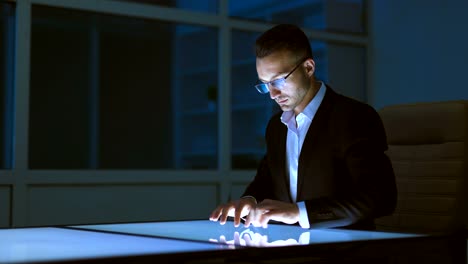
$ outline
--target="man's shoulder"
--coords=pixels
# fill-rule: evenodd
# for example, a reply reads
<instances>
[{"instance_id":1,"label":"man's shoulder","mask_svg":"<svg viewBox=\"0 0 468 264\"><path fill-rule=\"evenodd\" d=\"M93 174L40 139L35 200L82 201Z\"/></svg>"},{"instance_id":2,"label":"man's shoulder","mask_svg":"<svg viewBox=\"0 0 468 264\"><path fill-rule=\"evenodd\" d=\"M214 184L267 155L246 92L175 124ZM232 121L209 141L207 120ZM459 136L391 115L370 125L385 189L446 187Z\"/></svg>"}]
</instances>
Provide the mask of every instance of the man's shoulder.
<instances>
[{"instance_id":1,"label":"man's shoulder","mask_svg":"<svg viewBox=\"0 0 468 264\"><path fill-rule=\"evenodd\" d=\"M337 93L332 91L333 103L332 109L335 114L344 115L349 116L347 115L352 115L369 114L377 112L372 106L366 103L350 97Z\"/></svg>"},{"instance_id":2,"label":"man's shoulder","mask_svg":"<svg viewBox=\"0 0 468 264\"><path fill-rule=\"evenodd\" d=\"M332 90L330 90L332 95L334 98L335 104L338 106L353 108L363 108L370 107L367 103L363 102L351 97L338 93Z\"/></svg>"}]
</instances>

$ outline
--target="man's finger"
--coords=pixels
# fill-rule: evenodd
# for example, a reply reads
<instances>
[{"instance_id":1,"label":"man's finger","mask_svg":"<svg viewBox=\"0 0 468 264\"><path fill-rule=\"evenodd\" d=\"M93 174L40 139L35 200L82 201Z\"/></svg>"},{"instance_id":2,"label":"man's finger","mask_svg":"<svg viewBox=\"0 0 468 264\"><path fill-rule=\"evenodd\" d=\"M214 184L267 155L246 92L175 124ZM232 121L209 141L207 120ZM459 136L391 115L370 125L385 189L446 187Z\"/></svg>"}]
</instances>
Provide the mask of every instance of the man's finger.
<instances>
[{"instance_id":1,"label":"man's finger","mask_svg":"<svg viewBox=\"0 0 468 264\"><path fill-rule=\"evenodd\" d=\"M259 221L260 225L264 228L267 228L268 227L268 223L270 219L272 216L272 215L271 211L267 211L265 212L259 217Z\"/></svg>"},{"instance_id":2,"label":"man's finger","mask_svg":"<svg viewBox=\"0 0 468 264\"><path fill-rule=\"evenodd\" d=\"M251 217L252 209L246 217L244 224L245 227L249 227L251 223Z\"/></svg>"},{"instance_id":3,"label":"man's finger","mask_svg":"<svg viewBox=\"0 0 468 264\"><path fill-rule=\"evenodd\" d=\"M246 205L239 202L236 207L235 209L234 216L234 226L237 227L239 226L240 222L241 215L242 211Z\"/></svg>"},{"instance_id":4,"label":"man's finger","mask_svg":"<svg viewBox=\"0 0 468 264\"><path fill-rule=\"evenodd\" d=\"M219 219L221 212L220 206L218 206L211 214L209 219L212 221L217 221Z\"/></svg>"},{"instance_id":5,"label":"man's finger","mask_svg":"<svg viewBox=\"0 0 468 264\"><path fill-rule=\"evenodd\" d=\"M222 210L221 216L220 223L224 225L226 223L228 215L229 215L229 212L232 208L232 206L225 206Z\"/></svg>"}]
</instances>

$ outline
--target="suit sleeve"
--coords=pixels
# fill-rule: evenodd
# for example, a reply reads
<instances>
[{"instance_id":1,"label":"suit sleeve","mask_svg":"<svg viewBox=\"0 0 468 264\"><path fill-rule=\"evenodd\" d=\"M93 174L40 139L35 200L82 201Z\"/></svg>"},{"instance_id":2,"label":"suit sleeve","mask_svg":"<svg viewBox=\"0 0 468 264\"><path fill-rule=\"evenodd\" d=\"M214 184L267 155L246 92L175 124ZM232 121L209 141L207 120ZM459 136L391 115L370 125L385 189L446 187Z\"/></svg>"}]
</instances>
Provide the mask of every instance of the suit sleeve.
<instances>
[{"instance_id":1,"label":"suit sleeve","mask_svg":"<svg viewBox=\"0 0 468 264\"><path fill-rule=\"evenodd\" d=\"M394 211L396 204L396 187L393 169L390 161L385 152L387 148L385 131L381 119L375 110L366 104L356 110L348 111L340 121L340 125L336 131L339 154L336 171L340 180L345 181L338 184L341 186L346 185L338 193L330 197L322 197L305 201L309 220L311 228L322 228L346 226L358 223L359 221L368 220L390 214Z\"/></svg>"}]
</instances>

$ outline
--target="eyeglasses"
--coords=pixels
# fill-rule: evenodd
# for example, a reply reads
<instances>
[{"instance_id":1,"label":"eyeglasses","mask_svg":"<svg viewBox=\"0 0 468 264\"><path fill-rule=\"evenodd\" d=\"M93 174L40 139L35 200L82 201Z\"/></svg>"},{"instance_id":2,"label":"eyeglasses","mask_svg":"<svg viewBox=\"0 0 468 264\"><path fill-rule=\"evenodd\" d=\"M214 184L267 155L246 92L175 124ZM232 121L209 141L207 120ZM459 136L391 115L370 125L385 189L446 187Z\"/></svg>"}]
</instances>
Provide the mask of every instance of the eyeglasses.
<instances>
[{"instance_id":1,"label":"eyeglasses","mask_svg":"<svg viewBox=\"0 0 468 264\"><path fill-rule=\"evenodd\" d=\"M270 85L276 89L281 90L283 89L285 83L287 78L308 58L305 58L298 64L284 77L273 80L269 82L264 83L260 81L259 82L259 83L255 85L255 87L259 93L264 94L268 93L270 91L269 86Z\"/></svg>"}]
</instances>

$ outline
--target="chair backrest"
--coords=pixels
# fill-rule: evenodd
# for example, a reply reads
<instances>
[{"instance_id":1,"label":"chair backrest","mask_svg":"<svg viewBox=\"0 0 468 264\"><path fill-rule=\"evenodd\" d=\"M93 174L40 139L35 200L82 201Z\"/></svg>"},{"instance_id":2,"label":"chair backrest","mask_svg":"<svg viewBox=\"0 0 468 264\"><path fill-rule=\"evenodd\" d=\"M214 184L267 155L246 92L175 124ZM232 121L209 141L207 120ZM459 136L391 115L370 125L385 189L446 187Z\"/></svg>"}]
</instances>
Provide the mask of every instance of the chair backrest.
<instances>
[{"instance_id":1,"label":"chair backrest","mask_svg":"<svg viewBox=\"0 0 468 264\"><path fill-rule=\"evenodd\" d=\"M383 107L379 112L385 127L389 149L387 153L392 162L396 177L398 192L398 202L397 207L393 215L376 219L377 228L381 230L427 232L447 231L456 230L467 227L468 177L468 100L439 102L406 104Z\"/></svg>"}]
</instances>

